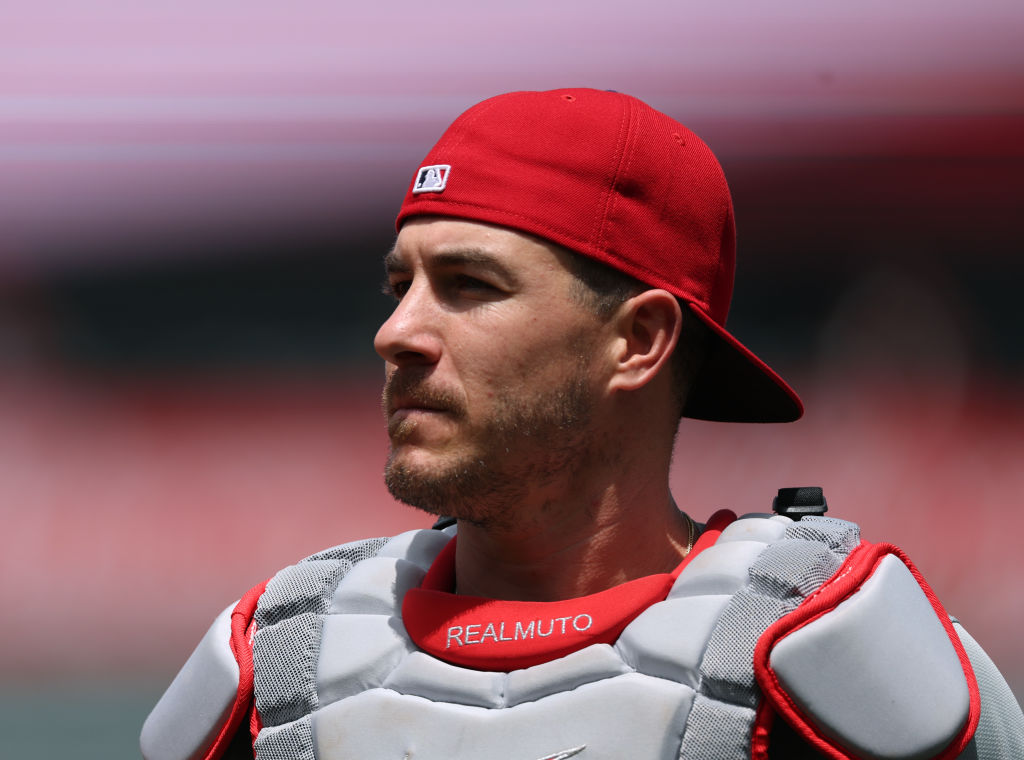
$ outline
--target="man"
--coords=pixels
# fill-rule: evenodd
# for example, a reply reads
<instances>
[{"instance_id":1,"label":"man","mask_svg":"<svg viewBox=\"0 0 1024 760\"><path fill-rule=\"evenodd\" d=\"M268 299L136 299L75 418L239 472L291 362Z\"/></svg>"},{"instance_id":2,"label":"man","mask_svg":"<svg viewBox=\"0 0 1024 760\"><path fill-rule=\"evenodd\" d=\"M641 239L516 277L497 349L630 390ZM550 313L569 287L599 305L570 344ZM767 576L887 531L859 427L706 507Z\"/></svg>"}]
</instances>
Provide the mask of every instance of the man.
<instances>
[{"instance_id":1,"label":"man","mask_svg":"<svg viewBox=\"0 0 1024 760\"><path fill-rule=\"evenodd\" d=\"M905 555L892 545L862 543L855 525L822 517L824 501L816 489L780 490L777 516L712 515L702 524L677 508L667 484L678 417L755 422L792 421L803 413L797 394L724 328L734 275L732 202L721 170L708 148L684 126L629 96L587 89L499 95L457 118L417 171L398 216L398 238L385 263L396 307L374 340L387 369L383 400L391 446L384 477L394 497L444 518L447 528L337 546L286 569L223 612L148 720L141 741L147 758L218 757L255 750L257 758L541 758L1023 757L1024 717L1001 677L978 646L949 618Z\"/></svg>"}]
</instances>

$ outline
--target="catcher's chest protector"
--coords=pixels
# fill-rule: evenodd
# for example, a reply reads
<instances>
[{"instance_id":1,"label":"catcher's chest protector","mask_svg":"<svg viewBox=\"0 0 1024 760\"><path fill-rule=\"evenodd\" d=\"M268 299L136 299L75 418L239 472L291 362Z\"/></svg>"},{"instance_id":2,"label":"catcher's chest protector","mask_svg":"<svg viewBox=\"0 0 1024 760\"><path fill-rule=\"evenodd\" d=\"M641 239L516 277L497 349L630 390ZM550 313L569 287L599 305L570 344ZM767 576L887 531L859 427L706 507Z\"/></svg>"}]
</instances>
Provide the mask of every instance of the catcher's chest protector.
<instances>
[{"instance_id":1,"label":"catcher's chest protector","mask_svg":"<svg viewBox=\"0 0 1024 760\"><path fill-rule=\"evenodd\" d=\"M275 575L257 601L253 642L256 750L258 760L418 759L486 758L490 760L618 760L766 758L771 721L779 713L809 742L831 757L956 757L977 724L978 698L969 664L947 618L909 562L894 546L861 544L856 525L836 519L753 516L730 523L715 542L688 561L662 600L648 606L603 643L587 643L586 636L603 626L600 611L588 608L586 598L526 617L501 619L490 610L464 612L457 622L413 621L402 600L416 596L427 572L452 536L444 531L413 531L393 538L345 545L309 558ZM492 665L507 651L512 660L537 646L557 654L501 672ZM467 667L477 650L485 653L484 667ZM558 651L558 640L570 641L568 654Z\"/></svg>"}]
</instances>

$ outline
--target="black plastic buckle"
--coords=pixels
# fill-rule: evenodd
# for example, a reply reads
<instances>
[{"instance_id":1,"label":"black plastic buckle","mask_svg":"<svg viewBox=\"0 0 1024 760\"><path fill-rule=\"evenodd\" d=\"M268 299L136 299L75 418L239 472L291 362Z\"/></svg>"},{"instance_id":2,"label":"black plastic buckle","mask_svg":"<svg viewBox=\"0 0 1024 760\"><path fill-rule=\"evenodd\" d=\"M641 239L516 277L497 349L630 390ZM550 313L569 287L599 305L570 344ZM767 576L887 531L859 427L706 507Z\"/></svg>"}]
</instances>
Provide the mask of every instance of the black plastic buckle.
<instances>
[{"instance_id":1,"label":"black plastic buckle","mask_svg":"<svg viewBox=\"0 0 1024 760\"><path fill-rule=\"evenodd\" d=\"M821 487L797 487L793 488L779 488L777 496L773 498L772 510L778 514L798 520L807 515L819 516L824 515L828 507Z\"/></svg>"}]
</instances>

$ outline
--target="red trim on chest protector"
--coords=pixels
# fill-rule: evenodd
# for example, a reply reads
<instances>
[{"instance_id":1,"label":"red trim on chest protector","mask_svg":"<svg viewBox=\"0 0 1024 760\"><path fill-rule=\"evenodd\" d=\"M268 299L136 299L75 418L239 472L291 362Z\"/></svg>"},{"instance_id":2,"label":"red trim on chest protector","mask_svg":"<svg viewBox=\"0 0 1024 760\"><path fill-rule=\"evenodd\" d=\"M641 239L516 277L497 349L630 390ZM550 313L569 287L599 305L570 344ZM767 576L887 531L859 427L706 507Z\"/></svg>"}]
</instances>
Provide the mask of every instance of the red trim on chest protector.
<instances>
[{"instance_id":1,"label":"red trim on chest protector","mask_svg":"<svg viewBox=\"0 0 1024 760\"><path fill-rule=\"evenodd\" d=\"M448 543L435 560L420 587L406 593L402 606L403 622L413 641L426 652L446 662L481 670L508 671L528 667L552 660L596 643L614 643L627 625L649 606L665 598L679 574L694 557L716 542L721 531L736 518L732 512L723 510L711 516L707 527L685 559L672 572L642 577L589 596L553 602L509 601L452 594L455 583L455 537Z\"/></svg>"},{"instance_id":2,"label":"red trim on chest protector","mask_svg":"<svg viewBox=\"0 0 1024 760\"><path fill-rule=\"evenodd\" d=\"M252 644L256 628L254 616L258 601L269 581L265 581L246 592L231 613L229 646L239 668L239 681L235 700L228 718L218 734L208 752L203 756L203 760L216 760L224 756L248 713L255 710L253 703L254 677L254 670Z\"/></svg>"}]
</instances>

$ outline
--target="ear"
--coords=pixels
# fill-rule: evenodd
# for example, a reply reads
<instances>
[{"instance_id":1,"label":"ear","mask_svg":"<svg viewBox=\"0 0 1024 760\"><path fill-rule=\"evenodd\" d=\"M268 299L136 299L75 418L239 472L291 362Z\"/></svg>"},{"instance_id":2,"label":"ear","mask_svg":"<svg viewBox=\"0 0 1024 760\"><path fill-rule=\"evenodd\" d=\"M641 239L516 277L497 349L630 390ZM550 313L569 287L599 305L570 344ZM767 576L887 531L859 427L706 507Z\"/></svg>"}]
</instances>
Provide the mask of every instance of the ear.
<instances>
[{"instance_id":1,"label":"ear","mask_svg":"<svg viewBox=\"0 0 1024 760\"><path fill-rule=\"evenodd\" d=\"M614 373L609 385L611 390L636 390L647 385L666 367L678 341L682 324L682 315L679 301L670 293L659 288L644 291L623 303L613 319L615 324L615 340L613 345Z\"/></svg>"}]
</instances>

